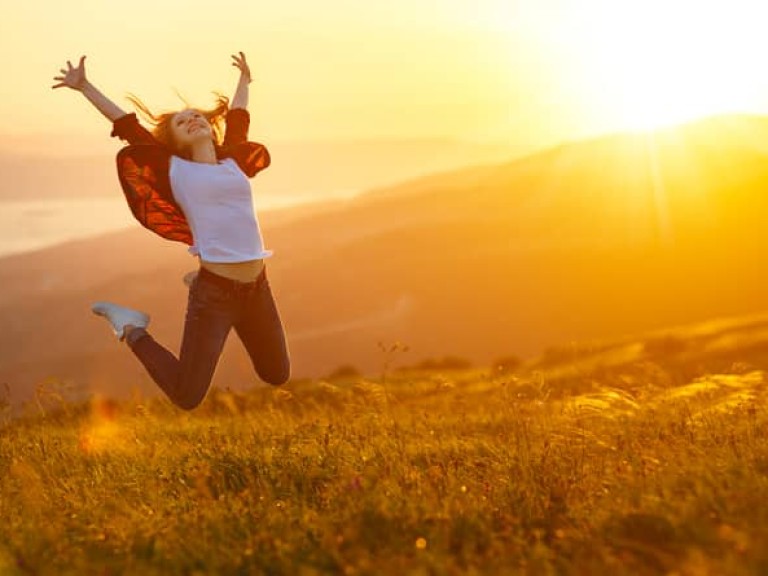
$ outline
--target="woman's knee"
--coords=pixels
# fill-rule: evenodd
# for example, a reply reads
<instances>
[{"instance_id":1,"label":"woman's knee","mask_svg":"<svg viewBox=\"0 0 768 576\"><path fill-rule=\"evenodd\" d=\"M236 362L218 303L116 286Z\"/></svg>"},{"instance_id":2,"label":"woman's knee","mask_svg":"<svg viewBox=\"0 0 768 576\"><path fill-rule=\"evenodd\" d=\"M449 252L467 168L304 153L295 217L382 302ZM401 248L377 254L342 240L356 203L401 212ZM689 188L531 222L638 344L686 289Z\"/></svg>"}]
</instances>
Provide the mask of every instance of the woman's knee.
<instances>
[{"instance_id":1,"label":"woman's knee","mask_svg":"<svg viewBox=\"0 0 768 576\"><path fill-rule=\"evenodd\" d=\"M212 375L201 371L191 374L184 374L178 381L171 399L178 407L187 410L192 410L198 407L206 397L211 384Z\"/></svg>"},{"instance_id":2,"label":"woman's knee","mask_svg":"<svg viewBox=\"0 0 768 576\"><path fill-rule=\"evenodd\" d=\"M176 398L172 399L175 405L183 410L190 411L198 407L202 402L206 396L205 392L201 393L197 392L198 393L189 393L181 395Z\"/></svg>"},{"instance_id":3,"label":"woman's knee","mask_svg":"<svg viewBox=\"0 0 768 576\"><path fill-rule=\"evenodd\" d=\"M273 386L278 386L286 383L290 378L290 363L286 363L282 365L274 367L268 370L263 370L259 371L259 377L265 382Z\"/></svg>"}]
</instances>

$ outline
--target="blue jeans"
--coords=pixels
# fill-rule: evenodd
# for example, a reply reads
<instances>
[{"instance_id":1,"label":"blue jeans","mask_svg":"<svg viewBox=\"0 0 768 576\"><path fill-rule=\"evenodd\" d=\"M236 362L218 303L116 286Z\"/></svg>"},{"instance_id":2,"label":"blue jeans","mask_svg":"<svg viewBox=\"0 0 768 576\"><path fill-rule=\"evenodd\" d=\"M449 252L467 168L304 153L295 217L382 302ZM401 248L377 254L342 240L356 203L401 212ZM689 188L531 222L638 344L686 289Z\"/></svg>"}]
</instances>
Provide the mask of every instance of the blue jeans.
<instances>
[{"instance_id":1,"label":"blue jeans","mask_svg":"<svg viewBox=\"0 0 768 576\"><path fill-rule=\"evenodd\" d=\"M133 329L125 340L153 379L175 405L190 410L198 406L207 394L218 361L229 333L233 327L244 345L260 378L269 384L278 385L287 381L290 375L290 362L283 328L264 268L256 281L245 283L227 279L202 268L190 287L183 339L178 359L142 328Z\"/></svg>"}]
</instances>

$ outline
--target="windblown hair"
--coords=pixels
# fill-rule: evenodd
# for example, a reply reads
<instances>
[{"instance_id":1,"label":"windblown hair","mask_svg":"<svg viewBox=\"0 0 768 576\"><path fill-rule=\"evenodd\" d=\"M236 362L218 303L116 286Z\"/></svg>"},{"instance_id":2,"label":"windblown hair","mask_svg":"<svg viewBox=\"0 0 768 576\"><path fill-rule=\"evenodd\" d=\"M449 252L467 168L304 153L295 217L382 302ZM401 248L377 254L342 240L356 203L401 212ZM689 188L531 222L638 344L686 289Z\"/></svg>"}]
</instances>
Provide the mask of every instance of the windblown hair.
<instances>
[{"instance_id":1,"label":"windblown hair","mask_svg":"<svg viewBox=\"0 0 768 576\"><path fill-rule=\"evenodd\" d=\"M187 159L191 159L191 151L182 148L175 142L171 128L171 120L178 111L163 112L156 115L137 97L128 93L127 98L134 106L143 118L153 126L152 132L156 139L171 150L177 155ZM229 106L229 100L226 96L215 92L216 98L216 104L213 108L205 110L197 109L204 115L211 126L213 135L214 145L221 146L223 138L225 119ZM188 108L192 108L187 101L183 99Z\"/></svg>"}]
</instances>

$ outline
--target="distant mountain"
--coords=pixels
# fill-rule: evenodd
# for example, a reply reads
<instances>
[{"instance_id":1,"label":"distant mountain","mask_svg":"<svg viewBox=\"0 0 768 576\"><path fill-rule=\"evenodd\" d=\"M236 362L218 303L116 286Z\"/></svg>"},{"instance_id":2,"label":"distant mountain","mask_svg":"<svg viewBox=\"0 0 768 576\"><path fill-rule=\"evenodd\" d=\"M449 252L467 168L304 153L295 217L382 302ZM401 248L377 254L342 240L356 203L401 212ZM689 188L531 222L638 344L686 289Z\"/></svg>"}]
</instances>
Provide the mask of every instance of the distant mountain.
<instances>
[{"instance_id":1,"label":"distant mountain","mask_svg":"<svg viewBox=\"0 0 768 576\"><path fill-rule=\"evenodd\" d=\"M512 155L520 155L531 151L511 144L462 142L457 140L417 138L413 139L380 139L267 143L274 163L253 182L257 192L276 202L282 198L321 199L326 195L337 196L394 183L421 175L457 167L483 163L497 162ZM116 140L109 142L105 135L106 142L94 147L94 154L77 155L72 151L61 150L54 155L32 153L28 144L18 152L8 147L0 147L0 200L28 200L35 199L113 196L120 193L115 172L114 156L122 144Z\"/></svg>"},{"instance_id":2,"label":"distant mountain","mask_svg":"<svg viewBox=\"0 0 768 576\"><path fill-rule=\"evenodd\" d=\"M367 372L377 372L387 360L379 345L401 341L410 347L393 360L404 363L451 354L482 364L504 355L531 356L551 345L593 338L606 338L731 315L759 313L768 309L768 275L763 269L768 246L765 223L768 219L768 119L729 115L650 134L617 135L566 145L508 163L445 173L370 192L354 199L296 213L264 213L262 222L267 243L277 251L268 268L288 332L296 376L320 376L345 363ZM0 380L22 395L34 384L51 375L112 393L124 393L132 385L155 389L129 352L112 341L103 322L89 315L88 302L108 298L150 311L156 336L177 350L186 300L181 275L195 264L182 247L162 242L139 229L123 233L0 261L0 280L4 298L0 306ZM241 387L256 382L239 343L232 337L216 379L217 384Z\"/></svg>"}]
</instances>

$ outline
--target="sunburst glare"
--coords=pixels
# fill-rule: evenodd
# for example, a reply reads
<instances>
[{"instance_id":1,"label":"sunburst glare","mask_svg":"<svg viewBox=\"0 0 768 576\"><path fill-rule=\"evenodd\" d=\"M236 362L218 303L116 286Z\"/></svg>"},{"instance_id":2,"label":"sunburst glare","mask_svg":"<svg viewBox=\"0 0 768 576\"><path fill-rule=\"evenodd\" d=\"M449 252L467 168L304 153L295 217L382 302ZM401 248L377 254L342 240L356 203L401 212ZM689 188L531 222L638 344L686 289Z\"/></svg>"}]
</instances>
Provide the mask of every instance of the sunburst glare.
<instances>
[{"instance_id":1,"label":"sunburst glare","mask_svg":"<svg viewBox=\"0 0 768 576\"><path fill-rule=\"evenodd\" d=\"M682 1L673 3L651 0L643 3L586 1L559 23L558 32L569 49L568 66L579 67L583 91L589 94L594 113L613 116L617 123L628 129L647 130L719 113L754 108L760 101L764 79L754 72L754 54L764 52L764 35L758 28L765 10L754 3L708 3Z\"/></svg>"}]
</instances>

